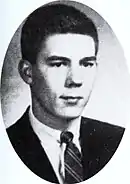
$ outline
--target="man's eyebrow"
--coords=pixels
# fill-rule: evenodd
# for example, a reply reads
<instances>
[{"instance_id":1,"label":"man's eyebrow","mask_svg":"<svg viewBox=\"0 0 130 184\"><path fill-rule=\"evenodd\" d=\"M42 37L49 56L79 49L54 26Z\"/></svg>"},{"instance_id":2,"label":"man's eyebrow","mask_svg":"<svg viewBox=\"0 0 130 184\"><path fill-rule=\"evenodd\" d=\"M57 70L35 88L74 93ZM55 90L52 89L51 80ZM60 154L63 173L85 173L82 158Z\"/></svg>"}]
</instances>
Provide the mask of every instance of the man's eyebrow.
<instances>
[{"instance_id":1,"label":"man's eyebrow","mask_svg":"<svg viewBox=\"0 0 130 184\"><path fill-rule=\"evenodd\" d=\"M85 57L80 60L80 64L85 61L96 61L96 56L91 56L89 57Z\"/></svg>"},{"instance_id":2,"label":"man's eyebrow","mask_svg":"<svg viewBox=\"0 0 130 184\"><path fill-rule=\"evenodd\" d=\"M70 59L66 57L61 56L57 56L53 55L55 56L49 56L46 61L49 62L59 60L63 61L67 61L70 62Z\"/></svg>"}]
</instances>

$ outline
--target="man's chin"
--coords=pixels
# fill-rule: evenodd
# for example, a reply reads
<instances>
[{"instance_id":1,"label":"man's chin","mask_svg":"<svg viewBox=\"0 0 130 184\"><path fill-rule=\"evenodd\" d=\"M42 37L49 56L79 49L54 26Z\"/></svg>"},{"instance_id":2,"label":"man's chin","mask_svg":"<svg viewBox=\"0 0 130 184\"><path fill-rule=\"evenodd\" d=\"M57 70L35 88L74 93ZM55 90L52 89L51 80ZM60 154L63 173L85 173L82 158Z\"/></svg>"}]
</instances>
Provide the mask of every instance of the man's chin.
<instances>
[{"instance_id":1,"label":"man's chin","mask_svg":"<svg viewBox=\"0 0 130 184\"><path fill-rule=\"evenodd\" d=\"M67 110L61 113L60 112L60 116L64 119L69 119L67 120L71 119L75 119L81 116L82 115L82 111L80 110L73 110L69 109L71 110Z\"/></svg>"}]
</instances>

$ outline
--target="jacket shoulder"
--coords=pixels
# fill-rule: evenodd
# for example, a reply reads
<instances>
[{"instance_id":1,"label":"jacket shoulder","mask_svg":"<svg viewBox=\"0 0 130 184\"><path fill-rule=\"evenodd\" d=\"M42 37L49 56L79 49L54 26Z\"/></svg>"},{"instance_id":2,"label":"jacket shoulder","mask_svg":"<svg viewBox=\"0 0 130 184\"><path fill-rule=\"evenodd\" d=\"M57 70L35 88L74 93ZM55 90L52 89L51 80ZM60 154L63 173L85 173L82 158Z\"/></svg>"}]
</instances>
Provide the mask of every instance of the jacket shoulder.
<instances>
[{"instance_id":1,"label":"jacket shoulder","mask_svg":"<svg viewBox=\"0 0 130 184\"><path fill-rule=\"evenodd\" d=\"M95 134L104 135L106 137L114 136L114 137L118 136L116 137L120 136L119 137L121 136L122 137L125 130L125 128L117 125L112 124L98 120L93 119L89 118L82 117L82 123L85 128L86 126L87 131L89 131L92 135L95 131Z\"/></svg>"},{"instance_id":2,"label":"jacket shoulder","mask_svg":"<svg viewBox=\"0 0 130 184\"><path fill-rule=\"evenodd\" d=\"M92 119L88 118L82 118L82 125L81 129L82 135L82 141L83 149L85 160L85 165L87 165L86 171L88 174L87 178L89 178L91 177L100 171L108 162L114 154L118 147L124 133L125 129L125 128L115 125Z\"/></svg>"},{"instance_id":3,"label":"jacket shoulder","mask_svg":"<svg viewBox=\"0 0 130 184\"><path fill-rule=\"evenodd\" d=\"M28 110L28 108L26 111L20 119L8 128L6 130L10 140L12 143L13 144L19 144L20 141L23 140L27 139L29 135L27 134L31 131L27 131L32 129L29 121Z\"/></svg>"}]
</instances>

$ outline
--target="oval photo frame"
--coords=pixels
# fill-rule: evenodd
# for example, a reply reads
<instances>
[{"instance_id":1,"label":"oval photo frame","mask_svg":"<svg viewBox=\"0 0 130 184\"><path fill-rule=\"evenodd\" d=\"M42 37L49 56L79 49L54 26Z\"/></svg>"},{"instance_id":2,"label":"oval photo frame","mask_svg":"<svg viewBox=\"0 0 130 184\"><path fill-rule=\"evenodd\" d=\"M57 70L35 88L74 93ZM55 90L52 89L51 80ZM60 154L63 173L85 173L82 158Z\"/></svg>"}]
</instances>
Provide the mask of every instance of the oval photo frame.
<instances>
[{"instance_id":1,"label":"oval photo frame","mask_svg":"<svg viewBox=\"0 0 130 184\"><path fill-rule=\"evenodd\" d=\"M125 60L122 50L114 34L109 27L105 21L101 24L102 18L98 15L95 11L88 7L89 11L89 16L94 16L100 18L93 23L98 24L101 26L96 26L99 35L99 42L100 46L99 47L100 51L98 54L98 61L103 62L106 58L112 62L112 67L111 68L111 63L106 61L106 63L101 65L99 70L101 73L98 79L96 84L98 87L94 89L94 92L92 93L91 102L89 106L88 104L87 110L83 113L90 119L97 119L101 121L110 122L112 119L112 124L116 124L116 125L113 125L114 129L117 129L116 122L121 121L121 115L118 121L114 119L114 115L111 110L111 117L110 114L105 114L105 107L109 108L109 104L105 103L104 102L108 92L108 88L105 86L106 88L103 92L101 89L105 84L108 79L113 82L110 86L113 88L109 88L109 92L108 96L110 95L108 102L111 98L118 104L119 97L125 97L122 103L123 108L118 109L115 114L121 112L124 108L124 113L126 113L125 108L127 108L126 103L128 97L126 93L128 87L123 81L128 77L126 74L127 69L123 62L123 65L121 60ZM21 59L20 52L18 56L18 54L20 47L16 43L16 39L18 39L19 33L20 28L15 34L10 44L6 55L5 60L3 67L2 80L2 93L6 96L3 96L2 101L2 108L4 120L5 124L6 122L6 127L13 126L13 124L19 117L22 111L24 112L27 105L23 103L22 98L24 98L25 94L29 94L27 87L24 83L22 83L20 77L18 79L18 71L16 65L19 65L16 63L10 63ZM11 120L12 124L10 126L10 118L12 117L13 111L9 113L10 109L14 109L12 107L20 103L18 102L22 103L23 109L18 109L19 113L15 111L15 118ZM67 4L76 6L84 6L84 5L69 1ZM103 105L101 111L99 107L95 107L94 104L99 104L99 102ZM107 142L101 144L104 145L104 150L109 150ZM119 92L123 85L124 91L121 92L117 98L117 91ZM124 71L124 79L119 79L119 77ZM112 135L108 134L108 139L114 140ZM113 63L114 60L118 60L118 63ZM115 94L117 99L111 97ZM89 133L93 134L94 128ZM120 53L120 57L116 55L116 53ZM97 97L96 94L100 94L100 97ZM116 109L113 102L113 109ZM101 116L102 112L106 116ZM124 126L124 124L119 124L119 126ZM123 131L119 127L119 132ZM114 57L110 59L111 54ZM100 100L94 103L96 99ZM90 169L94 168L96 163ZM106 31L110 30L111 34ZM105 37L107 41L103 41ZM15 49L15 53L11 52ZM15 83L15 88L12 84ZM113 92L113 89L118 90ZM95 160L100 158L95 157ZM105 94L106 96L104 98L103 94ZM105 52L108 52L109 47L109 54ZM104 68L105 68L105 72L103 73ZM120 141L121 137L117 140ZM22 93L23 97L20 97ZM86 179L88 179L94 175L93 175ZM14 82L12 83L9 84L9 82ZM17 148L14 147L15 151ZM105 26L107 27L105 31ZM107 71L109 73L104 73ZM19 87L19 92L17 92ZM10 104L13 102L15 104ZM10 139L11 141L11 137L9 135ZM113 46L112 48L109 46ZM13 64L15 65L13 68ZM123 135L122 133L119 135ZM109 44L108 42L109 39ZM122 86L121 84L122 81ZM97 111L98 108L98 113ZM101 127L100 130L101 132ZM117 148L117 143L116 146ZM8 84L7 83L8 80ZM21 85L22 84L22 88Z\"/></svg>"}]
</instances>

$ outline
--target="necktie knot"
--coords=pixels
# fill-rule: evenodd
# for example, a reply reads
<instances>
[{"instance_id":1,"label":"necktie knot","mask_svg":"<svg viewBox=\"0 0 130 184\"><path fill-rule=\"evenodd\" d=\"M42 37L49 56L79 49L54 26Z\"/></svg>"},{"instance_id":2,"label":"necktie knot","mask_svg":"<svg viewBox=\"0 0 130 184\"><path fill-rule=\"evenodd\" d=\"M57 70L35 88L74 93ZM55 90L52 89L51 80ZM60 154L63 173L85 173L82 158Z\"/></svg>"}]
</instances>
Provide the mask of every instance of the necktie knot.
<instances>
[{"instance_id":1,"label":"necktie knot","mask_svg":"<svg viewBox=\"0 0 130 184\"><path fill-rule=\"evenodd\" d=\"M60 136L61 143L64 143L69 144L73 139L73 134L71 132L67 131L63 131Z\"/></svg>"}]
</instances>

